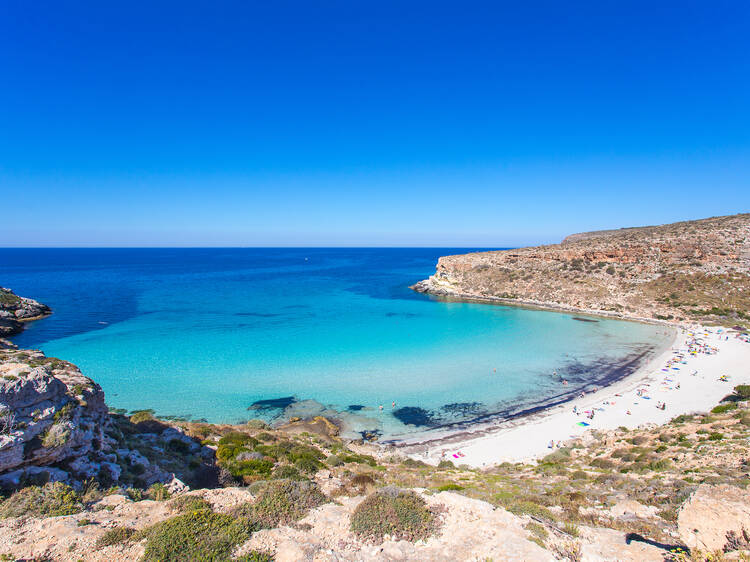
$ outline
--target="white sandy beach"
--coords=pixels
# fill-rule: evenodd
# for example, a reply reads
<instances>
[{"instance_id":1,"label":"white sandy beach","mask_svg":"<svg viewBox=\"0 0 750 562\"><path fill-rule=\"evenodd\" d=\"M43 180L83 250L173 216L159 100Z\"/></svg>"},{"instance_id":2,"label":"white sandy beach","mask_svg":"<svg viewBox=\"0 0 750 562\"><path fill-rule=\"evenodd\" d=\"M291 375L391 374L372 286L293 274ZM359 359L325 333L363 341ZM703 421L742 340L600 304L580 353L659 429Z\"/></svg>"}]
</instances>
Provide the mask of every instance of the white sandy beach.
<instances>
[{"instance_id":1,"label":"white sandy beach","mask_svg":"<svg viewBox=\"0 0 750 562\"><path fill-rule=\"evenodd\" d=\"M734 385L750 383L750 345L721 329L704 327L694 330L679 329L673 345L627 378L584 397L524 418L499 423L493 428L483 427L476 438L466 431L459 440L447 439L442 442L433 441L425 452L410 451L413 457L435 464L443 459L475 467L485 467L504 462L514 462L538 458L554 451L549 446L552 440L556 445L583 436L587 431L622 427L633 428L647 424L663 424L679 414L708 411L733 390ZM714 354L689 354L687 344L693 334L706 344L718 351ZM665 410L657 408L659 402L665 402ZM594 410L594 416L591 420L586 413ZM728 381L719 380L722 375L727 375ZM682 353L683 360L674 361Z\"/></svg>"}]
</instances>

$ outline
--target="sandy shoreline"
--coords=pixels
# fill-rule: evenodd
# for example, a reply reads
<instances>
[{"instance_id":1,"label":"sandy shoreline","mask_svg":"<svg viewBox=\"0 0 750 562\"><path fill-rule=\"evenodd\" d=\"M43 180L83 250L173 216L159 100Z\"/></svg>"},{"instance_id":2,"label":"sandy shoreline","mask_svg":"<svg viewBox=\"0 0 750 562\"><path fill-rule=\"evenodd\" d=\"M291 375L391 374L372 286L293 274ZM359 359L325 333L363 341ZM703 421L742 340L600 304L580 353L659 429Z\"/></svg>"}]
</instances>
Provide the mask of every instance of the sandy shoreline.
<instances>
[{"instance_id":1,"label":"sandy shoreline","mask_svg":"<svg viewBox=\"0 0 750 562\"><path fill-rule=\"evenodd\" d=\"M550 453L550 440L556 445L580 437L595 429L614 429L621 426L633 428L647 424L663 424L679 414L710 410L738 384L750 384L750 345L726 333L726 329L701 327L694 331L679 327L673 343L631 375L596 392L522 418L500 422L453 434L422 436L419 442L415 439L405 439L398 445L400 450L415 458L434 464L443 459L475 467L486 467L504 462L514 462L535 459ZM687 354L687 344L692 335L702 338L705 344L718 350L715 354ZM667 371L667 362L674 359L680 351L684 353L683 362L675 362ZM659 401L667 404L664 410L656 408ZM728 382L718 380L721 375L728 375ZM587 413L594 410L594 417L590 420ZM579 414L572 412L575 406Z\"/></svg>"}]
</instances>

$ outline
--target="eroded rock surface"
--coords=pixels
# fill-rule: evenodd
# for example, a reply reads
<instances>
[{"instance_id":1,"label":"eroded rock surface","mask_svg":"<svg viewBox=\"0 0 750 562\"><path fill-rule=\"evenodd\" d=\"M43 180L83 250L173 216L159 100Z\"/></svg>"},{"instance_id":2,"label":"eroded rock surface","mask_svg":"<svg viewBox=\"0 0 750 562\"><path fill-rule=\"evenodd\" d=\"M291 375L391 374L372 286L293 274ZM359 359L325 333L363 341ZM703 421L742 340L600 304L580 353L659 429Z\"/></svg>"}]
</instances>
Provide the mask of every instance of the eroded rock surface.
<instances>
[{"instance_id":1,"label":"eroded rock surface","mask_svg":"<svg viewBox=\"0 0 750 562\"><path fill-rule=\"evenodd\" d=\"M750 491L729 485L712 486L705 484L699 487L696 491L681 508L678 515L678 529L681 540L689 547L709 551L722 550L727 543L729 533L734 533L741 536L743 530L750 533Z\"/></svg>"},{"instance_id":2,"label":"eroded rock surface","mask_svg":"<svg viewBox=\"0 0 750 562\"><path fill-rule=\"evenodd\" d=\"M16 295L9 289L0 287L0 338L16 335L22 331L24 326L24 322L40 318L51 313L51 309L47 306L29 298L20 297ZM2 349L2 342L0 342L0 349Z\"/></svg>"},{"instance_id":3,"label":"eroded rock surface","mask_svg":"<svg viewBox=\"0 0 750 562\"><path fill-rule=\"evenodd\" d=\"M569 236L560 244L440 257L434 276L413 286L416 291L449 297L486 299L622 316L671 320L720 320L725 323L748 321L747 312L750 307L750 213L658 226L595 232Z\"/></svg>"}]
</instances>

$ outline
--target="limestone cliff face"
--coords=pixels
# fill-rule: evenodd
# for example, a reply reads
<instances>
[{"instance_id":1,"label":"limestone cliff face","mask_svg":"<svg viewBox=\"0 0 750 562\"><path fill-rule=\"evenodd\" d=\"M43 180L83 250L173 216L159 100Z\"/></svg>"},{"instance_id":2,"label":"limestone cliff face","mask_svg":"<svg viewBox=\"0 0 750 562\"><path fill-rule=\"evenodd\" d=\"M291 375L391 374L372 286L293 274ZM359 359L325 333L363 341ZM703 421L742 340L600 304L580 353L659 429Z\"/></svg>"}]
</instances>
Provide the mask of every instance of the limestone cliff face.
<instances>
[{"instance_id":1,"label":"limestone cliff face","mask_svg":"<svg viewBox=\"0 0 750 562\"><path fill-rule=\"evenodd\" d=\"M658 226L586 233L569 236L561 244L441 257L434 276L413 286L417 291L457 298L497 299L510 303L529 304L633 317L682 320L718 320L725 323L750 321L750 213Z\"/></svg>"},{"instance_id":2,"label":"limestone cliff face","mask_svg":"<svg viewBox=\"0 0 750 562\"><path fill-rule=\"evenodd\" d=\"M85 376L73 364L45 357L40 351L5 351L0 359L0 474L7 474L32 466L47 466L82 457L101 450L104 443L103 429L106 423L108 412L101 387Z\"/></svg>"}]
</instances>

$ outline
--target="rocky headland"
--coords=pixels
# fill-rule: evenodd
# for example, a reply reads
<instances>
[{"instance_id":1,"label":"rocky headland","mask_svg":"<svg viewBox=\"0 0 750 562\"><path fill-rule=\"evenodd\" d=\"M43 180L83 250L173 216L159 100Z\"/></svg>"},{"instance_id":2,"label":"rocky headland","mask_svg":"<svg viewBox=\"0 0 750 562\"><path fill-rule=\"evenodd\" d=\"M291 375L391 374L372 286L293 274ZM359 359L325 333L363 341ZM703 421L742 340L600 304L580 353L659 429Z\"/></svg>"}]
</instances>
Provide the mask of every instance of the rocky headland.
<instances>
[{"instance_id":1,"label":"rocky headland","mask_svg":"<svg viewBox=\"0 0 750 562\"><path fill-rule=\"evenodd\" d=\"M12 290L0 287L0 350L10 344L2 338L14 336L23 331L25 322L39 319L51 314L51 308L32 299L17 296Z\"/></svg>"},{"instance_id":2,"label":"rocky headland","mask_svg":"<svg viewBox=\"0 0 750 562\"><path fill-rule=\"evenodd\" d=\"M413 286L414 290L446 298L473 299L594 313L601 315L643 319L747 325L750 318L750 213L663 225L573 234L559 244L440 257L434 276Z\"/></svg>"}]
</instances>

